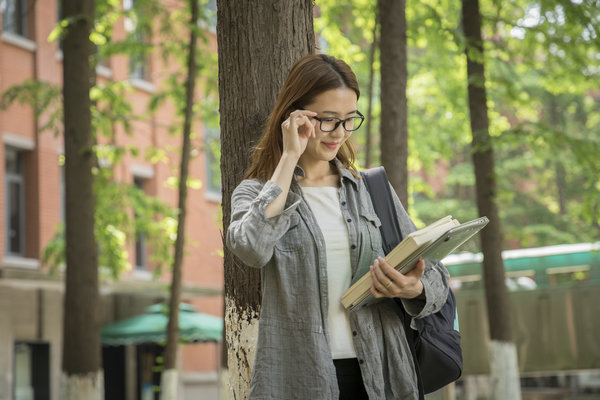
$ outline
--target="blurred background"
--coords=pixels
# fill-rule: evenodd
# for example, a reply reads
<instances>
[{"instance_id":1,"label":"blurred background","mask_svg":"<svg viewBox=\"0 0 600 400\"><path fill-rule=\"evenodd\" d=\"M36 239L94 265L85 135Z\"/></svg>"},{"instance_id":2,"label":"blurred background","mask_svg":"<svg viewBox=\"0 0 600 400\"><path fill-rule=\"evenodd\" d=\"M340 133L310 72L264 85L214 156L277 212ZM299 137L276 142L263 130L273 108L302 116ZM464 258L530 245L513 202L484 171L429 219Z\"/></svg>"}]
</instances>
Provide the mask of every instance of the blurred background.
<instances>
[{"instance_id":1,"label":"blurred background","mask_svg":"<svg viewBox=\"0 0 600 400\"><path fill-rule=\"evenodd\" d=\"M190 141L185 249L182 264L178 399L228 399L230 391L224 360L223 331L225 270L222 240L222 183L233 177L222 176L219 77L217 32L217 0L200 0L198 21L190 28L188 3L181 0L96 0L92 34L94 80L90 92L94 156L95 236L98 244L99 312L105 399L159 399L167 324L130 319L168 314L174 247L177 236L180 166L186 102L186 59L191 29L198 35ZM495 195L502 236L501 247L512 335L517 352L523 399L600 399L600 38L600 2L591 0L480 0L482 51L471 56L485 65L485 86L496 181ZM70 343L62 325L65 312L65 216L73 200L66 201L63 97L63 41L66 25L59 0L1 0L0 75L1 192L0 337L0 399L29 400L59 399L64 349ZM428 0L404 3L406 35L391 38L403 42L406 50L407 209L419 228L449 214L463 222L478 217L468 88L466 44L459 0ZM376 0L316 0L312 9L316 50L344 59L354 70L361 86L360 108L368 122L352 136L360 169L382 164L382 95L381 27L384 17ZM482 248L476 239L445 260L457 299L464 360L463 376L457 383L427 398L490 399L489 337ZM246 26L249 34L264 27ZM190 317L190 327L184 328L183 317ZM218 7L236 7L224 0ZM263 46L277 46L277 37Z\"/></svg>"}]
</instances>

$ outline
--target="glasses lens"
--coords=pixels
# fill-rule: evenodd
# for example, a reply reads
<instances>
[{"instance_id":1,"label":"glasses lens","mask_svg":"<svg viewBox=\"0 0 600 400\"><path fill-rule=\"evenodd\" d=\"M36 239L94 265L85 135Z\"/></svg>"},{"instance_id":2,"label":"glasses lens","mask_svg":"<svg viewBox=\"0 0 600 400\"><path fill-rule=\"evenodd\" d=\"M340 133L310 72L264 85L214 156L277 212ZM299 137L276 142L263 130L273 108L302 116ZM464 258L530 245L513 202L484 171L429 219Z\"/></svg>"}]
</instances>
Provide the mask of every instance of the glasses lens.
<instances>
[{"instance_id":1,"label":"glasses lens","mask_svg":"<svg viewBox=\"0 0 600 400\"><path fill-rule=\"evenodd\" d=\"M321 131L326 132L330 132L334 130L335 130L338 120L334 118L323 118L321 121L321 125L320 127Z\"/></svg>"},{"instance_id":2,"label":"glasses lens","mask_svg":"<svg viewBox=\"0 0 600 400\"><path fill-rule=\"evenodd\" d=\"M354 131L358 129L361 125L363 121L362 117L356 116L345 120L344 124L344 128L348 131Z\"/></svg>"}]
</instances>

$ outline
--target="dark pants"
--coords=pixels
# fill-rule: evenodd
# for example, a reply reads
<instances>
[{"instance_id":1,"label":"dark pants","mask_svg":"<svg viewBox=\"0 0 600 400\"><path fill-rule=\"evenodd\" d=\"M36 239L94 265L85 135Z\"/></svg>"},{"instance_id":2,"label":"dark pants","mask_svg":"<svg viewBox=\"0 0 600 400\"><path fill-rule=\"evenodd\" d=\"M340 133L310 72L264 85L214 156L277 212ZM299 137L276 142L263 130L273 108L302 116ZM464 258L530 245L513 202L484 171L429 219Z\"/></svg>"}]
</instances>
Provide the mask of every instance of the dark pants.
<instances>
[{"instance_id":1,"label":"dark pants","mask_svg":"<svg viewBox=\"0 0 600 400\"><path fill-rule=\"evenodd\" d=\"M368 396L365 389L358 361L355 357L350 359L338 359L334 360L340 394L339 400L368 400Z\"/></svg>"}]
</instances>

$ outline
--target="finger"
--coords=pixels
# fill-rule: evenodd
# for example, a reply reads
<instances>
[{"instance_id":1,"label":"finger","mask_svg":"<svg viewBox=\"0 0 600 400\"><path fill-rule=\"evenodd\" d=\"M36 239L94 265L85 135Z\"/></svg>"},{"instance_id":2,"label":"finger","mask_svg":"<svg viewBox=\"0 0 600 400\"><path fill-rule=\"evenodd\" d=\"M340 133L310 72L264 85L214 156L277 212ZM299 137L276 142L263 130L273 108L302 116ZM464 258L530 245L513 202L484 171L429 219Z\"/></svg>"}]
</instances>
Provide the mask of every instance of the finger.
<instances>
[{"instance_id":1,"label":"finger","mask_svg":"<svg viewBox=\"0 0 600 400\"><path fill-rule=\"evenodd\" d=\"M297 132L299 126L298 125L298 120L297 122L298 116L298 115L292 113L288 119L289 121L289 127L293 130L291 131Z\"/></svg>"},{"instance_id":2,"label":"finger","mask_svg":"<svg viewBox=\"0 0 600 400\"><path fill-rule=\"evenodd\" d=\"M317 121L311 118L312 117L317 115L317 113L313 111L307 110L296 110L290 113L289 120L296 121L294 129L298 129L299 127L304 125L309 132L300 132L302 133L306 133L308 137L312 137L316 138L316 133L315 129ZM300 120L303 120L306 119L306 123L301 122Z\"/></svg>"},{"instance_id":3,"label":"finger","mask_svg":"<svg viewBox=\"0 0 600 400\"><path fill-rule=\"evenodd\" d=\"M393 281L395 282L401 279L402 279L402 274L392 267L392 265L387 262L384 257L378 257L379 263L380 268L383 273Z\"/></svg>"},{"instance_id":4,"label":"finger","mask_svg":"<svg viewBox=\"0 0 600 400\"><path fill-rule=\"evenodd\" d=\"M316 138L315 126L315 122L317 122L317 121L307 116L305 116L306 121L305 126L307 130L307 136L310 137Z\"/></svg>"},{"instance_id":5,"label":"finger","mask_svg":"<svg viewBox=\"0 0 600 400\"><path fill-rule=\"evenodd\" d=\"M380 292L384 294L389 294L389 288L391 280L385 275L381 269L381 264L379 259L375 259L372 271L373 278L372 278L375 288Z\"/></svg>"},{"instance_id":6,"label":"finger","mask_svg":"<svg viewBox=\"0 0 600 400\"><path fill-rule=\"evenodd\" d=\"M296 117L296 123L298 127L298 133L300 134L304 134L308 137L312 136L311 135L310 128L311 130L312 126L308 117L304 115L299 115L297 116Z\"/></svg>"},{"instance_id":7,"label":"finger","mask_svg":"<svg viewBox=\"0 0 600 400\"><path fill-rule=\"evenodd\" d=\"M373 265L369 267L371 272L372 278L372 284L370 288L370 291L372 295L376 298L381 298L385 296L378 288L379 284L376 277L375 278L373 271L374 267Z\"/></svg>"},{"instance_id":8,"label":"finger","mask_svg":"<svg viewBox=\"0 0 600 400\"><path fill-rule=\"evenodd\" d=\"M305 124L307 131L307 136L310 137L316 138L315 125L317 121L310 117L311 116L306 116L306 124Z\"/></svg>"},{"instance_id":9,"label":"finger","mask_svg":"<svg viewBox=\"0 0 600 400\"><path fill-rule=\"evenodd\" d=\"M370 289L371 294L376 298L380 298L384 297L384 294L383 294L377 290L377 289L373 284Z\"/></svg>"},{"instance_id":10,"label":"finger","mask_svg":"<svg viewBox=\"0 0 600 400\"><path fill-rule=\"evenodd\" d=\"M415 264L414 268L406 274L406 277L418 278L419 279L423 276L425 269L425 263L424 261L421 257Z\"/></svg>"},{"instance_id":11,"label":"finger","mask_svg":"<svg viewBox=\"0 0 600 400\"><path fill-rule=\"evenodd\" d=\"M318 113L308 110L296 110L292 112L291 111L290 116L303 116L301 115L310 116L316 116L317 114Z\"/></svg>"}]
</instances>

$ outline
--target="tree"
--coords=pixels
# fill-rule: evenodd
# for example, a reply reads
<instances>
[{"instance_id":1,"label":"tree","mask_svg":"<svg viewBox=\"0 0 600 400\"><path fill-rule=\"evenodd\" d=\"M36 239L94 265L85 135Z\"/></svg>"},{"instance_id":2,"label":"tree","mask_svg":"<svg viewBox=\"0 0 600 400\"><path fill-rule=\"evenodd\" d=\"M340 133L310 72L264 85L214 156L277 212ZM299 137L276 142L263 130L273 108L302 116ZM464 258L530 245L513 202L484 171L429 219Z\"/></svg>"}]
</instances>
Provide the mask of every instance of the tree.
<instances>
[{"instance_id":1,"label":"tree","mask_svg":"<svg viewBox=\"0 0 600 400\"><path fill-rule=\"evenodd\" d=\"M219 83L221 126L221 153L223 228L227 231L231 214L230 198L233 190L241 180L250 162L252 145L258 141L265 123L287 74L295 62L302 56L314 51L313 9L312 0L287 0L276 3L226 0L218 0L217 29L219 72ZM236 398L241 399L247 397L254 355L253 350L257 332L257 324L260 311L260 279L258 271L247 268L225 248L225 329L231 390Z\"/></svg>"},{"instance_id":2,"label":"tree","mask_svg":"<svg viewBox=\"0 0 600 400\"><path fill-rule=\"evenodd\" d=\"M135 146L120 146L115 133L121 127L128 135L132 133L131 122L145 118L134 112L128 97L129 85L127 81L110 81L93 86L90 90L92 125L98 144L94 145L95 158L105 161L101 167L96 163L94 177L95 213L95 234L98 245L98 262L104 267L100 272L100 277L117 280L124 271L131 269L127 240L141 234L152 251L149 258L156 266L155 276L161 275L165 265L171 264L176 223L173 208L157 198L147 194L134 185L115 180L114 174L124 156L140 157L140 150ZM4 109L14 103L32 106L38 121L42 121L39 128L40 133L62 135L64 113L60 86L48 82L28 80L10 87L2 93L0 108ZM95 29L90 36L95 45L93 59L94 66L101 59L116 53L115 49L128 55L127 47L119 42L111 42L112 30L116 20L124 14L119 4L111 0L97 0L94 25ZM59 223L55 234L42 251L41 263L55 272L66 263L65 254L65 223ZM69 23L68 18L59 22L49 36L48 41L56 41L64 36ZM154 163L162 161L166 158L165 150L148 147L143 155ZM64 166L64 156L58 161Z\"/></svg>"},{"instance_id":3,"label":"tree","mask_svg":"<svg viewBox=\"0 0 600 400\"><path fill-rule=\"evenodd\" d=\"M471 128L473 137L472 146L472 153L476 182L476 197L479 214L490 219L488 226L480 233L483 256L485 289L490 333L490 365L492 381L492 399L521 399L516 348L512 340L509 304L502 257L502 244L501 226L496 201L497 195L493 147L489 131L489 126L483 56L484 51L481 36L481 18L478 0L462 0L462 8L463 26L466 43L465 51L467 60L468 96Z\"/></svg>"},{"instance_id":4,"label":"tree","mask_svg":"<svg viewBox=\"0 0 600 400\"><path fill-rule=\"evenodd\" d=\"M372 32L373 38L369 51L369 64L368 97L368 105L366 117L365 148L365 167L367 168L371 167L372 161L372 147L373 137L372 133L373 107L373 95L375 67L374 65L375 61L375 54L378 47L377 32L378 26L377 19L377 15L376 13L375 21Z\"/></svg>"},{"instance_id":5,"label":"tree","mask_svg":"<svg viewBox=\"0 0 600 400\"><path fill-rule=\"evenodd\" d=\"M178 385L177 362L177 353L179 338L179 304L181 295L182 271L185 237L185 223L187 211L186 203L187 197L187 186L191 148L191 128L192 124L196 75L197 70L196 65L197 22L199 17L199 9L198 0L189 0L191 12L190 21L190 35L187 68L186 97L184 115L183 138L180 167L178 198L178 215L177 236L175 244L175 252L172 270L172 278L169 307L169 320L167 328L167 341L165 349L165 363L161 381L161 400L175 400L179 398L177 392Z\"/></svg>"},{"instance_id":6,"label":"tree","mask_svg":"<svg viewBox=\"0 0 600 400\"><path fill-rule=\"evenodd\" d=\"M315 31L320 37L320 51L341 59L348 63L356 75L361 91L358 107L366 116L365 127L352 134L352 142L357 148L357 164L367 167L379 163L380 155L378 150L379 138L378 131L380 107L379 96L379 86L378 25L376 20L377 2L370 0L349 0L342 2L335 0L318 0L318 12L315 21Z\"/></svg>"},{"instance_id":7,"label":"tree","mask_svg":"<svg viewBox=\"0 0 600 400\"><path fill-rule=\"evenodd\" d=\"M63 0L61 20L68 22L63 42L63 91L64 113L66 226L66 266L63 341L63 375L61 381L61 398L68 400L103 400L103 375L101 363L100 327L100 302L98 282L98 251L94 233L94 216L95 204L92 169L96 164L92 126L90 91L95 82L95 74L91 58L95 51L95 47L89 38L94 24L94 0Z\"/></svg>"},{"instance_id":8,"label":"tree","mask_svg":"<svg viewBox=\"0 0 600 400\"><path fill-rule=\"evenodd\" d=\"M382 164L386 169L390 182L396 191L404 207L408 209L408 169L407 165L408 151L407 100L406 96L407 72L405 0L378 0L378 14L381 28L380 39L381 79L381 120L380 125L381 145L381 158Z\"/></svg>"}]
</instances>

